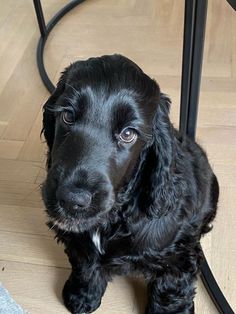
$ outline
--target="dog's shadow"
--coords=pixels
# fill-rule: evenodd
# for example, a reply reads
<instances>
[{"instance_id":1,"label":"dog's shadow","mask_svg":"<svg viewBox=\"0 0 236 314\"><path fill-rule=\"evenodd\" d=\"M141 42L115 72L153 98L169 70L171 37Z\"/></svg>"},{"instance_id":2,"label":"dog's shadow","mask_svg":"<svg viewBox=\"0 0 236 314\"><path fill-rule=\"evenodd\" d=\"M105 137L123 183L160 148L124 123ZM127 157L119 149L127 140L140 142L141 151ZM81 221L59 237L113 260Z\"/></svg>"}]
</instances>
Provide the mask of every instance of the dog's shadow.
<instances>
[{"instance_id":1,"label":"dog's shadow","mask_svg":"<svg viewBox=\"0 0 236 314\"><path fill-rule=\"evenodd\" d=\"M68 279L71 272L71 270L66 268L57 268L55 269L54 278L54 284L53 282L54 293L58 301L64 306L63 300L62 297L62 290L67 279Z\"/></svg>"},{"instance_id":2,"label":"dog's shadow","mask_svg":"<svg viewBox=\"0 0 236 314\"><path fill-rule=\"evenodd\" d=\"M147 303L147 288L144 279L140 278L131 277L127 277L126 280L133 294L133 313L142 314L145 312L145 308Z\"/></svg>"},{"instance_id":3,"label":"dog's shadow","mask_svg":"<svg viewBox=\"0 0 236 314\"><path fill-rule=\"evenodd\" d=\"M71 272L71 267L69 263L68 259L65 253L64 252L64 247L62 244L58 244L55 239L52 238L51 240L44 243L44 250L47 255L49 262L54 267L50 267L51 271L50 275L49 276L53 290L54 295L58 302L59 301L63 306L62 294L62 290L67 279L68 279Z\"/></svg>"}]
</instances>

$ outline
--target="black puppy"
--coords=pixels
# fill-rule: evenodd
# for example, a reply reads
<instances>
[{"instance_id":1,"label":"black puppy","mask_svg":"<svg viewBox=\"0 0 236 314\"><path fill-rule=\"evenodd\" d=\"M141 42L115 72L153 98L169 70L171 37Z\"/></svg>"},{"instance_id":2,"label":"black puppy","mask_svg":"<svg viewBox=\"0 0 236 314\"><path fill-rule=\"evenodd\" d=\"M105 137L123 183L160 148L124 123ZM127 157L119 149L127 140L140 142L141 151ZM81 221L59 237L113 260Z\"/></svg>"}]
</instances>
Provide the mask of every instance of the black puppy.
<instances>
[{"instance_id":1,"label":"black puppy","mask_svg":"<svg viewBox=\"0 0 236 314\"><path fill-rule=\"evenodd\" d=\"M160 92L158 84L146 75L135 63L120 55L112 55L76 62L68 67L62 75L56 89L44 106L43 130L48 146L48 173L42 192L49 219L49 225L56 233L57 238L64 243L66 253L72 266L72 272L63 289L63 296L66 307L73 313L91 313L99 307L108 282L114 274L142 273L148 284L148 299L146 314L171 313L194 313L193 299L195 292L195 282L202 256L199 242L201 235L210 230L209 224L215 217L219 191L217 180L209 164L205 153L196 143L181 135L173 127L169 120L170 99Z\"/></svg>"}]
</instances>

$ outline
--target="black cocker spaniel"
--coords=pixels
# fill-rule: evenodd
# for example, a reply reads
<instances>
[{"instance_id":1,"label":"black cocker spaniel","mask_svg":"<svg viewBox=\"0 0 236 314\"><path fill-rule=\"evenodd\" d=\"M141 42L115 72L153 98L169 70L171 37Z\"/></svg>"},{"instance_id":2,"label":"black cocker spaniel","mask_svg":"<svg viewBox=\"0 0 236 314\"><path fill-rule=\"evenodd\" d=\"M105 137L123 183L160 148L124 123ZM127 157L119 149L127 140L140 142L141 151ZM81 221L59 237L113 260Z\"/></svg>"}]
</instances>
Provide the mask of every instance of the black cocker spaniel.
<instances>
[{"instance_id":1,"label":"black cocker spaniel","mask_svg":"<svg viewBox=\"0 0 236 314\"><path fill-rule=\"evenodd\" d=\"M63 242L72 267L72 272L63 289L64 302L69 311L74 314L91 313L99 307L108 282L115 275L142 274L148 283L148 304L146 310L146 314L177 313L194 313L195 282L202 258L200 243L201 235L211 230L209 223L215 218L219 191L217 180L209 164L205 153L197 144L186 137L182 137L169 121L170 99L160 91L158 84L143 72L135 63L120 55L98 57L73 63L63 73L54 92L44 106L43 130L48 146L48 175L42 189L42 194L49 220L48 224L56 233L58 240Z\"/></svg>"}]
</instances>

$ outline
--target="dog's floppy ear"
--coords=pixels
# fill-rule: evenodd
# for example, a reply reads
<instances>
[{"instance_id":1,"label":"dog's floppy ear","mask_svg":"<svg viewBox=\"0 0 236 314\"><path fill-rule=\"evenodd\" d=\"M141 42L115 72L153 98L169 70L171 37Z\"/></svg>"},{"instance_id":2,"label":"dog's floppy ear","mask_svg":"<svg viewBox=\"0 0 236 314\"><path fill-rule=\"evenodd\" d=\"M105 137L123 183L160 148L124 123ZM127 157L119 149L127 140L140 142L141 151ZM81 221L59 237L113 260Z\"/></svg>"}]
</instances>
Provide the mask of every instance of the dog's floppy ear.
<instances>
[{"instance_id":1,"label":"dog's floppy ear","mask_svg":"<svg viewBox=\"0 0 236 314\"><path fill-rule=\"evenodd\" d=\"M58 98L63 92L65 88L65 75L64 72L60 79L55 90L54 90L52 94L46 102L43 107L43 127L41 133L42 134L43 133L47 143L48 147L48 152L47 165L49 169L51 162L51 153L53 145L55 133L55 114L54 112L55 104Z\"/></svg>"},{"instance_id":2,"label":"dog's floppy ear","mask_svg":"<svg viewBox=\"0 0 236 314\"><path fill-rule=\"evenodd\" d=\"M152 208L156 215L162 214L167 212L175 206L175 202L176 196L175 186L173 180L173 170L175 161L174 138L174 129L170 121L169 116L169 112L171 101L166 95L161 93L159 102L156 114L154 121L153 130L153 143L151 147L152 153L156 158L154 170L151 176L151 188Z\"/></svg>"},{"instance_id":3,"label":"dog's floppy ear","mask_svg":"<svg viewBox=\"0 0 236 314\"><path fill-rule=\"evenodd\" d=\"M139 163L134 175L129 182L125 189L125 192L121 192L120 198L123 202L127 202L134 195L135 190L139 190L139 199L140 207L147 208L149 207L150 214L155 216L160 215L170 207L168 203L169 196L168 194L173 186L172 170L173 166L173 143L174 139L173 132L173 127L169 119L169 112L171 101L165 94L159 94L159 88L154 101L157 101L157 107L155 116L153 120L152 131L152 139L142 151L139 159Z\"/></svg>"},{"instance_id":4,"label":"dog's floppy ear","mask_svg":"<svg viewBox=\"0 0 236 314\"><path fill-rule=\"evenodd\" d=\"M167 95L161 93L159 103L157 109L156 115L154 119L153 132L153 147L155 152L158 159L158 163L159 171L163 172L167 177L170 173L170 170L173 158L173 127L170 121L169 117L169 113L171 101Z\"/></svg>"}]
</instances>

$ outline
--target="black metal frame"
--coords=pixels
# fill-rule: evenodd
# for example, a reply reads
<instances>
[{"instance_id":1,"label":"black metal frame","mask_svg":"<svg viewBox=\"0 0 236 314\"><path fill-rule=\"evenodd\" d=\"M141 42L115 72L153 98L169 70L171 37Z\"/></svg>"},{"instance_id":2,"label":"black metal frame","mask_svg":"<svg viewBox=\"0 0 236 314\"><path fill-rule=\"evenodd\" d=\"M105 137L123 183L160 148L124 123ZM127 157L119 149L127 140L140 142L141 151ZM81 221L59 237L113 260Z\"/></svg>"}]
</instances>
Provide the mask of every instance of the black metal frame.
<instances>
[{"instance_id":1,"label":"black metal frame","mask_svg":"<svg viewBox=\"0 0 236 314\"><path fill-rule=\"evenodd\" d=\"M183 47L182 79L181 88L180 126L180 132L194 139L195 138L199 97L201 78L201 74L203 55L207 9L207 0L185 0L184 34ZM46 26L44 16L40 0L33 0L38 23L41 35L38 43L37 52L37 63L40 75L45 86L51 94L55 88L55 87L49 78L45 69L43 58L45 44L49 34L54 27L64 15L85 0L75 0L71 1L59 11L54 16ZM219 312L219 313L230 314L234 313L219 287L213 275L205 257L201 269L201 278L211 298Z\"/></svg>"},{"instance_id":2,"label":"black metal frame","mask_svg":"<svg viewBox=\"0 0 236 314\"><path fill-rule=\"evenodd\" d=\"M43 57L45 44L49 34L55 26L62 18L62 17L74 8L81 3L85 1L86 0L75 0L71 1L55 14L51 20L50 20L46 26L44 16L41 4L41 0L33 0L36 14L41 36L38 43L37 50L37 62L39 73L44 84L48 91L51 93L54 91L55 87L48 76L44 65L44 61Z\"/></svg>"},{"instance_id":3,"label":"black metal frame","mask_svg":"<svg viewBox=\"0 0 236 314\"><path fill-rule=\"evenodd\" d=\"M202 66L205 31L207 11L207 0L192 0L190 1L186 0L185 3L184 31L183 48L182 80L181 89L180 125L180 132L189 136L194 139L195 138L198 106L201 78L201 70Z\"/></svg>"}]
</instances>

